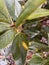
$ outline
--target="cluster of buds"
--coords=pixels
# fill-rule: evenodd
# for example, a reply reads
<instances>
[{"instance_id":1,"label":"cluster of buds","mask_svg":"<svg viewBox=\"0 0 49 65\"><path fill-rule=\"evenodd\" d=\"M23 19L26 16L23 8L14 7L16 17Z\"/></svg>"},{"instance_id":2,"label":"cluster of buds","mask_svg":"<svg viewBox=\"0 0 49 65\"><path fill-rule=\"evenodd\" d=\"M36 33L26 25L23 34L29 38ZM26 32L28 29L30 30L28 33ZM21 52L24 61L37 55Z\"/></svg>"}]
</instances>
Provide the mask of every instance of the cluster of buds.
<instances>
[{"instance_id":1,"label":"cluster of buds","mask_svg":"<svg viewBox=\"0 0 49 65\"><path fill-rule=\"evenodd\" d=\"M30 60L32 58L33 52L32 51L28 51L26 58L26 60Z\"/></svg>"},{"instance_id":2,"label":"cluster of buds","mask_svg":"<svg viewBox=\"0 0 49 65\"><path fill-rule=\"evenodd\" d=\"M40 41L46 44L48 43L48 40L44 37L42 37Z\"/></svg>"},{"instance_id":3,"label":"cluster of buds","mask_svg":"<svg viewBox=\"0 0 49 65\"><path fill-rule=\"evenodd\" d=\"M43 27L41 28L44 28L48 26L49 28L49 20L45 20L47 21L43 21L41 26Z\"/></svg>"},{"instance_id":4,"label":"cluster of buds","mask_svg":"<svg viewBox=\"0 0 49 65\"><path fill-rule=\"evenodd\" d=\"M34 51L28 50L27 54L26 59L25 65L28 65L31 58L32 58L33 52Z\"/></svg>"},{"instance_id":5,"label":"cluster of buds","mask_svg":"<svg viewBox=\"0 0 49 65\"><path fill-rule=\"evenodd\" d=\"M43 58L47 58L49 56L49 52L43 52L43 55L42 53Z\"/></svg>"},{"instance_id":6,"label":"cluster of buds","mask_svg":"<svg viewBox=\"0 0 49 65\"><path fill-rule=\"evenodd\" d=\"M9 55L6 59L8 61L8 65L16 65L12 56L13 55Z\"/></svg>"}]
</instances>

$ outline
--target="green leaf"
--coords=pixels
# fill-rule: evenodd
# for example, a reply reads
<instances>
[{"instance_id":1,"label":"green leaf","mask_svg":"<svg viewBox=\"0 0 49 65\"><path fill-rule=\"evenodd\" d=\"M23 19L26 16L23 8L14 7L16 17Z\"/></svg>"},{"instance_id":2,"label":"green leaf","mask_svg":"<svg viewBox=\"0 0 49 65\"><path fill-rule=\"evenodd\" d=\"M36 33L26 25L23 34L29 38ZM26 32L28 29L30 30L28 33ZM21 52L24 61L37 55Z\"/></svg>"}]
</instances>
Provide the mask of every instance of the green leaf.
<instances>
[{"instance_id":1,"label":"green leaf","mask_svg":"<svg viewBox=\"0 0 49 65\"><path fill-rule=\"evenodd\" d=\"M20 37L22 38L22 42L21 40L22 43L20 45L21 52L22 62L24 65L26 58L27 52L29 45L28 39L27 39L26 35L22 33Z\"/></svg>"},{"instance_id":2,"label":"green leaf","mask_svg":"<svg viewBox=\"0 0 49 65\"><path fill-rule=\"evenodd\" d=\"M6 6L4 0L0 0L0 22L9 22L10 23L11 22L11 18L8 11Z\"/></svg>"},{"instance_id":3,"label":"green leaf","mask_svg":"<svg viewBox=\"0 0 49 65\"><path fill-rule=\"evenodd\" d=\"M31 14L27 19L29 20L41 17L48 16L49 14L49 10L40 8L38 8L35 12L31 13Z\"/></svg>"},{"instance_id":4,"label":"green leaf","mask_svg":"<svg viewBox=\"0 0 49 65\"><path fill-rule=\"evenodd\" d=\"M42 65L42 62L43 60L41 56L37 54L33 55L31 60L29 61L29 65Z\"/></svg>"},{"instance_id":5,"label":"green leaf","mask_svg":"<svg viewBox=\"0 0 49 65\"><path fill-rule=\"evenodd\" d=\"M48 34L49 32L49 26L47 26L43 28Z\"/></svg>"},{"instance_id":6,"label":"green leaf","mask_svg":"<svg viewBox=\"0 0 49 65\"><path fill-rule=\"evenodd\" d=\"M32 31L32 27L30 31L29 29L27 30L22 31L27 35L30 40L30 41L34 39L33 38L37 36L38 34L39 36L40 31L35 29L34 27Z\"/></svg>"},{"instance_id":7,"label":"green leaf","mask_svg":"<svg viewBox=\"0 0 49 65\"><path fill-rule=\"evenodd\" d=\"M36 48L43 51L49 51L49 46L46 45L39 42L36 42L32 41L31 44L30 48L33 48L31 49ZM35 49L35 51L36 51L36 50Z\"/></svg>"},{"instance_id":8,"label":"green leaf","mask_svg":"<svg viewBox=\"0 0 49 65\"><path fill-rule=\"evenodd\" d=\"M49 65L49 57L47 57L47 58L43 60L42 65Z\"/></svg>"},{"instance_id":9,"label":"green leaf","mask_svg":"<svg viewBox=\"0 0 49 65\"><path fill-rule=\"evenodd\" d=\"M12 53L14 57L15 60L16 58L16 60L20 58L21 57L23 65L25 62L26 57L28 46L28 41L26 36L24 35L26 34L20 33L16 35L16 37L13 42L12 47L12 51L13 49Z\"/></svg>"},{"instance_id":10,"label":"green leaf","mask_svg":"<svg viewBox=\"0 0 49 65\"><path fill-rule=\"evenodd\" d=\"M41 21L37 19L33 20L25 20L27 21L23 24L23 28L28 30L29 29L32 27L33 28L37 28L37 26ZM32 30L33 30L33 29L32 28Z\"/></svg>"},{"instance_id":11,"label":"green leaf","mask_svg":"<svg viewBox=\"0 0 49 65\"><path fill-rule=\"evenodd\" d=\"M49 59L46 58L46 59L39 55L41 54L37 53L35 54L33 54L32 58L30 59L32 60L30 60L28 65L49 65Z\"/></svg>"},{"instance_id":12,"label":"green leaf","mask_svg":"<svg viewBox=\"0 0 49 65\"><path fill-rule=\"evenodd\" d=\"M5 31L9 30L10 29L10 25L6 23L2 22L0 22L0 34L4 32Z\"/></svg>"},{"instance_id":13,"label":"green leaf","mask_svg":"<svg viewBox=\"0 0 49 65\"><path fill-rule=\"evenodd\" d=\"M37 0L32 1L34 0L29 0L28 0L27 3L26 3L28 6L25 8L24 9L20 15L17 19L16 23L16 27L18 27L20 24L24 23L24 19L25 21L27 17L39 7L45 0L39 0L41 1ZM31 3L29 4L28 4L28 1Z\"/></svg>"},{"instance_id":14,"label":"green leaf","mask_svg":"<svg viewBox=\"0 0 49 65\"><path fill-rule=\"evenodd\" d=\"M21 57L20 46L19 48L20 40L19 42L20 38L19 40L19 35L18 33L13 41L12 46L12 52L14 59L19 59Z\"/></svg>"},{"instance_id":15,"label":"green leaf","mask_svg":"<svg viewBox=\"0 0 49 65\"><path fill-rule=\"evenodd\" d=\"M34 47L40 49L38 50L48 51L49 50L49 46L47 45L49 45L48 41L47 43L39 41L42 39L42 37L46 38L47 42L48 40L48 34L44 32L41 32L41 33L36 36L37 37L32 38L31 47ZM45 39L43 39L43 40L44 40Z\"/></svg>"},{"instance_id":16,"label":"green leaf","mask_svg":"<svg viewBox=\"0 0 49 65\"><path fill-rule=\"evenodd\" d=\"M48 36L47 32L41 29L40 32L40 34L35 37L34 40L34 41L39 42L41 42L48 45L47 43L49 42L44 42L47 41L48 41ZM47 40L43 41L40 41L45 39L42 39L43 37Z\"/></svg>"},{"instance_id":17,"label":"green leaf","mask_svg":"<svg viewBox=\"0 0 49 65\"><path fill-rule=\"evenodd\" d=\"M5 3L10 14L12 18L12 20L15 16L15 0L5 0Z\"/></svg>"},{"instance_id":18,"label":"green leaf","mask_svg":"<svg viewBox=\"0 0 49 65\"><path fill-rule=\"evenodd\" d=\"M49 61L47 60L48 61L44 64L42 65L49 65Z\"/></svg>"},{"instance_id":19,"label":"green leaf","mask_svg":"<svg viewBox=\"0 0 49 65\"><path fill-rule=\"evenodd\" d=\"M15 34L13 30L9 30L4 33L5 34L0 35L0 49L3 48L4 48L13 41Z\"/></svg>"}]
</instances>

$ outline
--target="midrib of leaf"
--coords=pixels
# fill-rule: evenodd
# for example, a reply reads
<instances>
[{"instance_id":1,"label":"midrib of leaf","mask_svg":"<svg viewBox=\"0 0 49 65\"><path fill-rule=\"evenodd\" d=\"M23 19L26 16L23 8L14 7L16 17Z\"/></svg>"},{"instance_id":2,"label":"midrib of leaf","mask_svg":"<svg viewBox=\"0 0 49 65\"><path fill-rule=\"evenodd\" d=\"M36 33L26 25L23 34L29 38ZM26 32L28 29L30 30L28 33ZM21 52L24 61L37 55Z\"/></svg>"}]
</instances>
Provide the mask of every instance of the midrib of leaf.
<instances>
[{"instance_id":1,"label":"midrib of leaf","mask_svg":"<svg viewBox=\"0 0 49 65\"><path fill-rule=\"evenodd\" d=\"M4 18L7 18L5 14L4 13L0 11L0 13L4 16L6 17Z\"/></svg>"}]
</instances>

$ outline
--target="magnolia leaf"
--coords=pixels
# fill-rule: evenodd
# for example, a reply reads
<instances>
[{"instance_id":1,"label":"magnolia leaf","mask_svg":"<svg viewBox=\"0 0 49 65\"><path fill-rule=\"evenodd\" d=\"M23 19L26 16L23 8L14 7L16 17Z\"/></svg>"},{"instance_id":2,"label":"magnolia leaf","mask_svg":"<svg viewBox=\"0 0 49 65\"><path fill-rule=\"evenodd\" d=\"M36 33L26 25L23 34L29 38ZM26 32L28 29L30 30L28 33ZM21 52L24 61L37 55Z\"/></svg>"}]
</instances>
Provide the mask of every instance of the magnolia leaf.
<instances>
[{"instance_id":1,"label":"magnolia leaf","mask_svg":"<svg viewBox=\"0 0 49 65\"><path fill-rule=\"evenodd\" d=\"M19 33L18 36L17 34L14 40L12 46L12 51L13 49L12 53L15 60L16 58L16 60L20 58L21 57L23 65L25 62L26 56L28 48L28 42L27 38L23 33Z\"/></svg>"},{"instance_id":2,"label":"magnolia leaf","mask_svg":"<svg viewBox=\"0 0 49 65\"><path fill-rule=\"evenodd\" d=\"M0 21L5 22L9 22L10 23L11 22L11 18L8 11L6 6L4 0L0 0Z\"/></svg>"},{"instance_id":3,"label":"magnolia leaf","mask_svg":"<svg viewBox=\"0 0 49 65\"><path fill-rule=\"evenodd\" d=\"M31 13L31 15L26 19L30 20L41 17L48 16L49 14L49 10L40 8L38 8L35 12Z\"/></svg>"},{"instance_id":4,"label":"magnolia leaf","mask_svg":"<svg viewBox=\"0 0 49 65\"><path fill-rule=\"evenodd\" d=\"M22 10L22 8L19 2L19 0L15 0L15 15L17 18L20 14ZM19 7L18 8L18 6L19 6Z\"/></svg>"},{"instance_id":5,"label":"magnolia leaf","mask_svg":"<svg viewBox=\"0 0 49 65\"><path fill-rule=\"evenodd\" d=\"M5 0L5 3L10 14L13 19L15 16L15 0Z\"/></svg>"},{"instance_id":6,"label":"magnolia leaf","mask_svg":"<svg viewBox=\"0 0 49 65\"><path fill-rule=\"evenodd\" d=\"M5 34L0 35L0 49L3 48L4 48L13 41L15 34L16 33L12 30L9 30L4 33Z\"/></svg>"},{"instance_id":7,"label":"magnolia leaf","mask_svg":"<svg viewBox=\"0 0 49 65\"><path fill-rule=\"evenodd\" d=\"M42 65L49 65L49 56L45 59L44 60L42 63ZM47 53L48 53L48 52L47 51Z\"/></svg>"},{"instance_id":8,"label":"magnolia leaf","mask_svg":"<svg viewBox=\"0 0 49 65\"><path fill-rule=\"evenodd\" d=\"M45 43L46 44L47 42L44 41L48 41L48 35L47 32L42 29L40 30L40 34L38 35L34 38L35 41L41 41L42 42L43 41L43 43ZM44 39L43 39L44 38ZM42 40L42 41L41 40Z\"/></svg>"},{"instance_id":9,"label":"magnolia leaf","mask_svg":"<svg viewBox=\"0 0 49 65\"><path fill-rule=\"evenodd\" d=\"M40 24L40 20L36 21L38 20L30 20L28 21L27 19L26 24L25 22L22 26L23 28L23 32L28 36L30 40L33 40L34 37L40 34L41 27L37 24Z\"/></svg>"},{"instance_id":10,"label":"magnolia leaf","mask_svg":"<svg viewBox=\"0 0 49 65\"><path fill-rule=\"evenodd\" d=\"M41 1L37 0L32 1L34 0L29 0L26 2L28 5L28 1L31 3L25 8L24 9L17 19L16 23L16 27L17 27L21 24L24 23L24 19L25 21L27 17L39 7L45 0L39 0Z\"/></svg>"},{"instance_id":11,"label":"magnolia leaf","mask_svg":"<svg viewBox=\"0 0 49 65\"><path fill-rule=\"evenodd\" d=\"M20 46L19 48L20 41L19 43L20 38L19 40L19 35L18 33L13 41L12 45L12 49L11 49L14 59L16 59L16 60L20 58L21 57Z\"/></svg>"},{"instance_id":12,"label":"magnolia leaf","mask_svg":"<svg viewBox=\"0 0 49 65\"><path fill-rule=\"evenodd\" d=\"M38 34L39 36L40 31L35 29L34 27L32 31L32 28L30 31L29 29L27 30L22 31L28 36L28 38L30 41L34 39L33 38L37 36Z\"/></svg>"},{"instance_id":13,"label":"magnolia leaf","mask_svg":"<svg viewBox=\"0 0 49 65\"><path fill-rule=\"evenodd\" d=\"M9 30L10 29L10 25L8 23L0 22L0 34L5 31Z\"/></svg>"},{"instance_id":14,"label":"magnolia leaf","mask_svg":"<svg viewBox=\"0 0 49 65\"><path fill-rule=\"evenodd\" d=\"M28 42L29 44L27 37L26 38L25 34L21 34L21 36L20 36L22 39L21 43L22 42L20 45L21 52L22 62L24 64L26 59L27 51L29 46Z\"/></svg>"},{"instance_id":15,"label":"magnolia leaf","mask_svg":"<svg viewBox=\"0 0 49 65\"><path fill-rule=\"evenodd\" d=\"M41 50L48 51L49 50L48 41L48 34L44 32L40 32L36 37L32 38L32 43L31 41L32 45L30 45Z\"/></svg>"},{"instance_id":16,"label":"magnolia leaf","mask_svg":"<svg viewBox=\"0 0 49 65\"><path fill-rule=\"evenodd\" d=\"M28 65L42 65L42 62L43 60L41 56L37 54L33 55L31 60L30 60Z\"/></svg>"},{"instance_id":17,"label":"magnolia leaf","mask_svg":"<svg viewBox=\"0 0 49 65\"><path fill-rule=\"evenodd\" d=\"M19 2L17 1L19 0L5 0L6 5L9 12L12 18L12 19L16 19L18 17L22 10L22 8ZM18 8L18 6L19 6L19 7Z\"/></svg>"},{"instance_id":18,"label":"magnolia leaf","mask_svg":"<svg viewBox=\"0 0 49 65\"><path fill-rule=\"evenodd\" d=\"M43 28L48 34L49 32L49 26L47 26Z\"/></svg>"},{"instance_id":19,"label":"magnolia leaf","mask_svg":"<svg viewBox=\"0 0 49 65\"><path fill-rule=\"evenodd\" d=\"M31 43L30 41L31 45L30 47L33 49L33 48L37 48L37 49L45 51L49 51L49 46L46 45L39 42L32 41Z\"/></svg>"},{"instance_id":20,"label":"magnolia leaf","mask_svg":"<svg viewBox=\"0 0 49 65\"><path fill-rule=\"evenodd\" d=\"M42 58L42 55L41 57L39 53L35 53L37 54L33 54L32 58L30 59L32 60L30 60L28 65L49 65L49 59L46 59Z\"/></svg>"},{"instance_id":21,"label":"magnolia leaf","mask_svg":"<svg viewBox=\"0 0 49 65\"><path fill-rule=\"evenodd\" d=\"M47 62L42 65L49 65L49 60L47 60Z\"/></svg>"},{"instance_id":22,"label":"magnolia leaf","mask_svg":"<svg viewBox=\"0 0 49 65\"><path fill-rule=\"evenodd\" d=\"M28 29L32 27L33 28L37 28L38 25L41 21L37 19L33 19L35 20L26 20L26 21L22 26L23 28L28 30ZM32 28L32 30L33 30L33 29Z\"/></svg>"}]
</instances>

